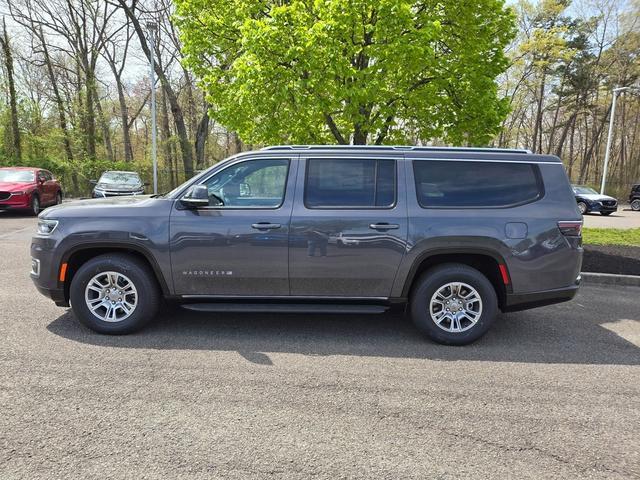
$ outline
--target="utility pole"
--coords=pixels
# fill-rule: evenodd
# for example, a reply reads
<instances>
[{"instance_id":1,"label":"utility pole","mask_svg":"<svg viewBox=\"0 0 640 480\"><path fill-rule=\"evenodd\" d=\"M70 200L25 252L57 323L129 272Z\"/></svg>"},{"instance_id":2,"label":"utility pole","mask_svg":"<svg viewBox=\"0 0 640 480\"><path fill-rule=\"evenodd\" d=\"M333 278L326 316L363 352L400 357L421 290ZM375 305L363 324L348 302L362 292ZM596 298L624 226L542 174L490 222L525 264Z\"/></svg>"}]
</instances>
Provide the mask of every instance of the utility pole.
<instances>
[{"instance_id":1,"label":"utility pole","mask_svg":"<svg viewBox=\"0 0 640 480\"><path fill-rule=\"evenodd\" d=\"M157 23L150 21L146 25L149 33L150 55L150 70L151 92L151 112L152 134L152 148L153 178L153 190L154 194L158 194L157 156L157 138L156 115L156 90L155 85L156 81L155 76L155 66L154 62L155 50L155 34L157 31Z\"/></svg>"},{"instance_id":2,"label":"utility pole","mask_svg":"<svg viewBox=\"0 0 640 480\"><path fill-rule=\"evenodd\" d=\"M618 87L613 89L613 95L608 135L607 143L606 147L604 165L602 178L601 183L600 194L603 195L605 190L606 181L609 161L611 146L613 135L614 120L615 118L616 101L619 94L630 89L632 87Z\"/></svg>"}]
</instances>

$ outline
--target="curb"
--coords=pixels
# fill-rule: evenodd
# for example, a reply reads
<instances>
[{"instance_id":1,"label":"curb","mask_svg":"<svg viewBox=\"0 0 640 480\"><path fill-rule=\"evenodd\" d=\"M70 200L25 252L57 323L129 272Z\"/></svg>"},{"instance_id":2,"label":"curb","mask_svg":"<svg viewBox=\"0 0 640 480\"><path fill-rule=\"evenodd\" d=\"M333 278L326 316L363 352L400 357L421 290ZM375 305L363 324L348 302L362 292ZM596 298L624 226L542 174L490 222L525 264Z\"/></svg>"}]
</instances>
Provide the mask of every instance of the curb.
<instances>
[{"instance_id":1,"label":"curb","mask_svg":"<svg viewBox=\"0 0 640 480\"><path fill-rule=\"evenodd\" d=\"M585 284L599 284L610 285L633 286L640 286L640 276L632 275L622 275L602 273L582 272L581 276Z\"/></svg>"}]
</instances>

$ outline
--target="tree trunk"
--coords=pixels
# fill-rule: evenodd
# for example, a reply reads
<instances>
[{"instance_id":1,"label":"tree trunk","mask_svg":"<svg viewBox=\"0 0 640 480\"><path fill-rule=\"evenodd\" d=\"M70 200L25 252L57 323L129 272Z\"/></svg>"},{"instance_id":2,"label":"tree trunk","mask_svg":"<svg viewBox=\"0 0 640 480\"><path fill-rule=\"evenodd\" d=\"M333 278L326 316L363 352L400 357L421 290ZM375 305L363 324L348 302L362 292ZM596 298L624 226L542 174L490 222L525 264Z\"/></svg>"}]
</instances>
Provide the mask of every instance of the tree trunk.
<instances>
[{"instance_id":1,"label":"tree trunk","mask_svg":"<svg viewBox=\"0 0 640 480\"><path fill-rule=\"evenodd\" d=\"M96 140L95 136L96 124L95 116L94 85L94 72L92 72L88 61L84 63L85 71L85 79L86 83L85 88L86 93L85 104L85 127L87 155L90 159L96 159Z\"/></svg>"},{"instance_id":2,"label":"tree trunk","mask_svg":"<svg viewBox=\"0 0 640 480\"><path fill-rule=\"evenodd\" d=\"M171 145L171 134L169 121L169 117L166 98L166 95L163 90L160 95L160 105L161 113L160 117L161 141L165 167L169 167L172 186L174 189L174 164ZM175 177L177 180L177 172L175 172ZM175 186L177 186L177 182L175 182Z\"/></svg>"},{"instance_id":3,"label":"tree trunk","mask_svg":"<svg viewBox=\"0 0 640 480\"><path fill-rule=\"evenodd\" d=\"M128 107L124 90L120 76L116 73L118 72L114 65L112 68L116 82L122 127L124 154L125 162L133 162L133 153L130 130L129 123L129 116Z\"/></svg>"},{"instance_id":4,"label":"tree trunk","mask_svg":"<svg viewBox=\"0 0 640 480\"><path fill-rule=\"evenodd\" d=\"M44 36L40 30L40 39L42 46L45 63L51 86L53 91L57 109L59 122L63 135L64 146L67 160L73 161L73 154L70 137L67 124L66 113L64 106L64 102L60 93L58 84L49 55L48 48L44 39Z\"/></svg>"},{"instance_id":5,"label":"tree trunk","mask_svg":"<svg viewBox=\"0 0 640 480\"><path fill-rule=\"evenodd\" d=\"M13 156L16 160L20 161L22 157L21 148L21 140L19 126L17 106L17 97L15 87L15 83L13 65L13 59L5 22L3 17L3 37L0 41L2 44L5 62L9 92L10 107L11 115L11 125L13 144L12 148Z\"/></svg>"},{"instance_id":6,"label":"tree trunk","mask_svg":"<svg viewBox=\"0 0 640 480\"><path fill-rule=\"evenodd\" d=\"M534 128L532 146L533 146L532 150L536 153L542 153L542 130L543 108L543 103L546 79L546 72L543 72L539 87L537 106ZM540 139L538 142L538 136Z\"/></svg>"},{"instance_id":7,"label":"tree trunk","mask_svg":"<svg viewBox=\"0 0 640 480\"><path fill-rule=\"evenodd\" d=\"M101 103L98 95L97 90L94 89L93 95L95 100L95 104L98 116L99 121L102 131L105 148L107 155L107 159L112 162L115 161L115 158L111 140L111 133L103 111Z\"/></svg>"},{"instance_id":8,"label":"tree trunk","mask_svg":"<svg viewBox=\"0 0 640 480\"><path fill-rule=\"evenodd\" d=\"M179 141L186 178L191 178L193 175L193 162L192 147L188 138L183 112L178 101L178 98L164 72L160 67L157 62L154 62L155 67L155 71L166 94L170 107ZM146 57L150 62L154 52L151 52L137 14L126 4L126 0L117 0L124 11L135 30L141 47Z\"/></svg>"},{"instance_id":9,"label":"tree trunk","mask_svg":"<svg viewBox=\"0 0 640 480\"><path fill-rule=\"evenodd\" d=\"M208 136L210 119L208 114L209 104L205 101L204 109L204 113L198 125L197 129L195 142L196 156L196 168L200 170L205 168L205 147Z\"/></svg>"}]
</instances>

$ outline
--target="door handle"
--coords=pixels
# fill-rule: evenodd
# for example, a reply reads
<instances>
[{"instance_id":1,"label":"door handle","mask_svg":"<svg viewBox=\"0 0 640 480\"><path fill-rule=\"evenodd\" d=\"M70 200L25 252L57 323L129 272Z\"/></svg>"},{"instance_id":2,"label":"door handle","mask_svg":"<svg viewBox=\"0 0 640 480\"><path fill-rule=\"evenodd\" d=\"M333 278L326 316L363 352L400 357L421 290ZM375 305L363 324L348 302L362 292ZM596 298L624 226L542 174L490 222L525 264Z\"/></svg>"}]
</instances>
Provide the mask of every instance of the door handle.
<instances>
[{"instance_id":1,"label":"door handle","mask_svg":"<svg viewBox=\"0 0 640 480\"><path fill-rule=\"evenodd\" d=\"M281 227L281 224L264 222L259 222L261 223L256 223L252 224L252 228L259 230L266 230L277 229Z\"/></svg>"},{"instance_id":2,"label":"door handle","mask_svg":"<svg viewBox=\"0 0 640 480\"><path fill-rule=\"evenodd\" d=\"M374 224L370 224L369 227L370 229L379 230L385 230L398 229L399 225L397 224L381 223L378 223Z\"/></svg>"}]
</instances>

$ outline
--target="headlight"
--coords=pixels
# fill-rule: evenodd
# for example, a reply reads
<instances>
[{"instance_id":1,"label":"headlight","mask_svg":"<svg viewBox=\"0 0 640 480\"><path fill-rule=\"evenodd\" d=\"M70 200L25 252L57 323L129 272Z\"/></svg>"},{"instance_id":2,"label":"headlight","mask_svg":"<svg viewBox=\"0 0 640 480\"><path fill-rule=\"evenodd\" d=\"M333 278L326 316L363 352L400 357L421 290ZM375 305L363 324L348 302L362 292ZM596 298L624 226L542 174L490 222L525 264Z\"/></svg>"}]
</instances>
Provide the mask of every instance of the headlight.
<instances>
[{"instance_id":1,"label":"headlight","mask_svg":"<svg viewBox=\"0 0 640 480\"><path fill-rule=\"evenodd\" d=\"M58 220L50 220L42 219L38 221L37 230L38 234L45 235L50 235L54 231L58 224Z\"/></svg>"}]
</instances>

